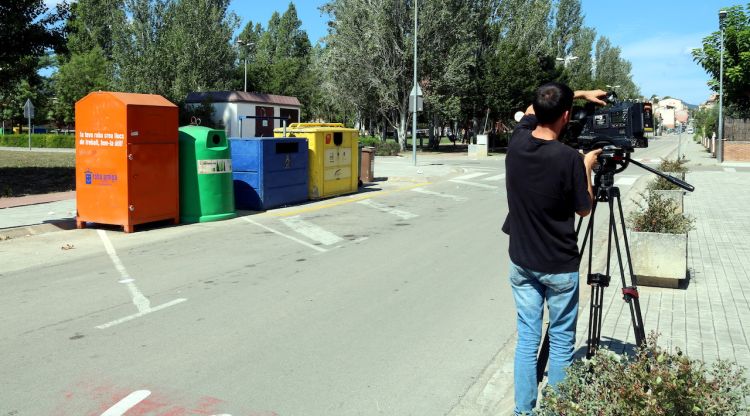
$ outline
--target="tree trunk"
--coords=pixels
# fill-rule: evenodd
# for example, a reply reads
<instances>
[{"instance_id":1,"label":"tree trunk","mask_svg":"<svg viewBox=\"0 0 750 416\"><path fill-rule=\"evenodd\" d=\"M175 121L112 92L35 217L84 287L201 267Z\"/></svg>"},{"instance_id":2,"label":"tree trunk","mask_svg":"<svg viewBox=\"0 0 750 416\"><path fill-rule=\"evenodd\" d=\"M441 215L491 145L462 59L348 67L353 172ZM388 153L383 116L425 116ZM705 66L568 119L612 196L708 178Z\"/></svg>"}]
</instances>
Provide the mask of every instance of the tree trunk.
<instances>
[{"instance_id":1,"label":"tree trunk","mask_svg":"<svg viewBox=\"0 0 750 416\"><path fill-rule=\"evenodd\" d=\"M406 123L407 125L407 113L403 110L400 114L400 119L398 129L398 140L402 151L406 150L406 138L407 134L406 132L407 128Z\"/></svg>"}]
</instances>

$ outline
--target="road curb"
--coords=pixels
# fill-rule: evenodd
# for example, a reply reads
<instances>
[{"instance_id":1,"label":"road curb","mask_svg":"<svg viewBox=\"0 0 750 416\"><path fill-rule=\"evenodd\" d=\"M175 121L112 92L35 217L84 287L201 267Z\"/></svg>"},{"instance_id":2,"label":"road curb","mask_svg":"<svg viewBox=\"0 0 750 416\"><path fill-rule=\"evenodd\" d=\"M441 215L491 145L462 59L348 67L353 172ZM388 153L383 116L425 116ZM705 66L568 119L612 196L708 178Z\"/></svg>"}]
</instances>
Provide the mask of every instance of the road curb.
<instances>
[{"instance_id":1,"label":"road curb","mask_svg":"<svg viewBox=\"0 0 750 416\"><path fill-rule=\"evenodd\" d=\"M0 241L14 239L51 233L55 232L71 230L76 228L75 218L69 219L57 220L44 223L4 229L0 229Z\"/></svg>"}]
</instances>

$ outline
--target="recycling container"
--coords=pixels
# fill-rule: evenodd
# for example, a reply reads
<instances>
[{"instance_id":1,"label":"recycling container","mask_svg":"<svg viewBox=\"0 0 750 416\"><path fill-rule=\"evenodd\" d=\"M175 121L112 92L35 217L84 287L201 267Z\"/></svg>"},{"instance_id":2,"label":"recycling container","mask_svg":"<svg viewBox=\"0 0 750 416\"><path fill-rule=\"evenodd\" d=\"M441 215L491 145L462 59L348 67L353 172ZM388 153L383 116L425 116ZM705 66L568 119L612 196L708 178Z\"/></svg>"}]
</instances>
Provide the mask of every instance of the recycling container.
<instances>
[{"instance_id":1,"label":"recycling container","mask_svg":"<svg viewBox=\"0 0 750 416\"><path fill-rule=\"evenodd\" d=\"M358 130L346 128L340 123L293 123L287 127L286 132L290 137L305 138L308 143L308 193L310 199L316 199L356 192L358 188ZM274 137L282 137L284 129L274 129Z\"/></svg>"},{"instance_id":2,"label":"recycling container","mask_svg":"<svg viewBox=\"0 0 750 416\"><path fill-rule=\"evenodd\" d=\"M232 156L235 199L237 209L260 211L306 201L308 200L308 142L302 138L286 138L278 139L268 137L264 138L229 138Z\"/></svg>"},{"instance_id":3,"label":"recycling container","mask_svg":"<svg viewBox=\"0 0 750 416\"><path fill-rule=\"evenodd\" d=\"M180 202L181 222L186 223L208 222L229 219L235 217L232 177L232 163L229 145L224 131L201 126L190 125L179 128L180 191Z\"/></svg>"},{"instance_id":4,"label":"recycling container","mask_svg":"<svg viewBox=\"0 0 750 416\"><path fill-rule=\"evenodd\" d=\"M366 183L374 181L374 166L375 148L370 146L361 148L361 153L360 175L361 181Z\"/></svg>"},{"instance_id":5,"label":"recycling container","mask_svg":"<svg viewBox=\"0 0 750 416\"><path fill-rule=\"evenodd\" d=\"M159 95L106 92L91 92L75 104L76 138L76 179L77 227L82 228L89 222L123 226L124 232L132 232L135 225L169 219L175 224L179 222L178 133L178 107Z\"/></svg>"}]
</instances>

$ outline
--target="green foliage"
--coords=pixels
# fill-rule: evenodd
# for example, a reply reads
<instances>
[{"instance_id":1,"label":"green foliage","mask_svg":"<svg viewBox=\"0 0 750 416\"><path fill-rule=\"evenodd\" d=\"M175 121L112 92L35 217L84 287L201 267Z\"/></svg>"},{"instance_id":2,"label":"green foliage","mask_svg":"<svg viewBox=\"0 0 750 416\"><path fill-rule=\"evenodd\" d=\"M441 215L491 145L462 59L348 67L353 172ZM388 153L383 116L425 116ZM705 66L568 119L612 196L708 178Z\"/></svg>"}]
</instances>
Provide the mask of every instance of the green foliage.
<instances>
[{"instance_id":1,"label":"green foliage","mask_svg":"<svg viewBox=\"0 0 750 416\"><path fill-rule=\"evenodd\" d=\"M657 233L680 234L686 233L694 228L694 219L690 216L677 212L677 205L673 200L663 196L656 192L640 193L641 200L636 200L637 209L630 213L628 220L631 230L638 232L652 232Z\"/></svg>"},{"instance_id":2,"label":"green foliage","mask_svg":"<svg viewBox=\"0 0 750 416\"><path fill-rule=\"evenodd\" d=\"M395 141L382 141L374 145L376 149L374 153L378 156L395 156L399 154L401 147L399 143Z\"/></svg>"},{"instance_id":3,"label":"green foliage","mask_svg":"<svg viewBox=\"0 0 750 416\"><path fill-rule=\"evenodd\" d=\"M704 137L712 137L713 133L718 132L718 105L708 108L695 110L692 116L694 121L694 125L696 129L696 133Z\"/></svg>"},{"instance_id":4,"label":"green foliage","mask_svg":"<svg viewBox=\"0 0 750 416\"><path fill-rule=\"evenodd\" d=\"M682 174L680 179L684 179L684 174L688 172L689 170L686 165L687 161L683 155L683 158L674 160L664 159L660 164L658 169L663 172L670 174ZM650 181L647 187L648 190L679 190L680 188L665 179L661 177L657 177Z\"/></svg>"},{"instance_id":5,"label":"green foliage","mask_svg":"<svg viewBox=\"0 0 750 416\"><path fill-rule=\"evenodd\" d=\"M724 103L728 114L735 117L742 118L750 117L750 4L746 6L739 5L723 9L728 12L723 24L725 33L724 40ZM719 92L721 41L721 32L717 31L703 39L703 47L692 50L693 57L713 78L710 84L714 91Z\"/></svg>"},{"instance_id":6,"label":"green foliage","mask_svg":"<svg viewBox=\"0 0 750 416\"><path fill-rule=\"evenodd\" d=\"M111 65L107 59L103 50L98 46L94 46L90 51L73 54L68 61L61 65L58 71L53 77L55 82L56 100L53 105L53 118L60 124L68 125L74 123L74 107L76 102L93 91L110 89L112 72Z\"/></svg>"},{"instance_id":7,"label":"green foliage","mask_svg":"<svg viewBox=\"0 0 750 416\"><path fill-rule=\"evenodd\" d=\"M595 55L596 62L595 79L595 85L599 88L606 90L606 85L619 85L616 91L620 99L637 99L640 95L639 89L632 80L631 71L632 67L631 63L621 57L621 49L612 45L610 41L607 37L601 36L596 44Z\"/></svg>"},{"instance_id":8,"label":"green foliage","mask_svg":"<svg viewBox=\"0 0 750 416\"><path fill-rule=\"evenodd\" d=\"M50 134L31 134L32 148L75 148L75 136L71 134L70 135ZM28 147L28 134L7 134L5 135L0 135L0 147Z\"/></svg>"},{"instance_id":9,"label":"green foliage","mask_svg":"<svg viewBox=\"0 0 750 416\"><path fill-rule=\"evenodd\" d=\"M750 387L745 376L745 369L729 361L718 361L709 367L701 361L689 358L677 348L673 351L657 346L657 336L651 333L643 347L639 349L634 357L620 356L606 349L600 349L592 359L575 362L569 369L566 379L554 389L548 387L545 391L537 414L544 416L587 416L591 415L612 416L650 416L654 415L677 416L715 416L747 414L748 409L743 400L750 393Z\"/></svg>"},{"instance_id":10,"label":"green foliage","mask_svg":"<svg viewBox=\"0 0 750 416\"><path fill-rule=\"evenodd\" d=\"M50 11L43 0L5 1L0 2L0 46L0 92L0 96L6 95L8 91L14 89L18 82L25 79L33 85L40 81L38 77L29 74L36 74L41 59L49 47L61 52L64 48L64 33L59 23L67 17L67 8L64 2L57 9Z\"/></svg>"}]
</instances>

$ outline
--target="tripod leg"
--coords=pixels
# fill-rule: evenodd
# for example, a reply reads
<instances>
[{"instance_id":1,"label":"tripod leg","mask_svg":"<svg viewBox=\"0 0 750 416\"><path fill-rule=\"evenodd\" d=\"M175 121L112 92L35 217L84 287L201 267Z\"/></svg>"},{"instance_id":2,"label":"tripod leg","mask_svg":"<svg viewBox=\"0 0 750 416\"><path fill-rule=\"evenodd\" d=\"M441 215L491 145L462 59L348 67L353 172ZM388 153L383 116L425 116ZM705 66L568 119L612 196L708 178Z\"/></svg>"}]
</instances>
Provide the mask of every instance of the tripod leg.
<instances>
[{"instance_id":1,"label":"tripod leg","mask_svg":"<svg viewBox=\"0 0 750 416\"><path fill-rule=\"evenodd\" d=\"M613 189L613 199L617 199L617 207L619 211L620 222L623 235L623 239L630 276L631 285L627 286L619 240L617 234L617 228L614 221L611 226L616 240L615 246L616 246L622 284L623 298L629 305L636 344L637 346L641 346L645 340L645 334L639 300L639 295L635 280L627 237L623 212L618 188Z\"/></svg>"},{"instance_id":2,"label":"tripod leg","mask_svg":"<svg viewBox=\"0 0 750 416\"><path fill-rule=\"evenodd\" d=\"M587 351L587 358L591 358L599 347L601 334L601 324L602 310L603 290L604 288L596 284L592 285L592 292L590 302L590 308L589 329Z\"/></svg>"}]
</instances>

